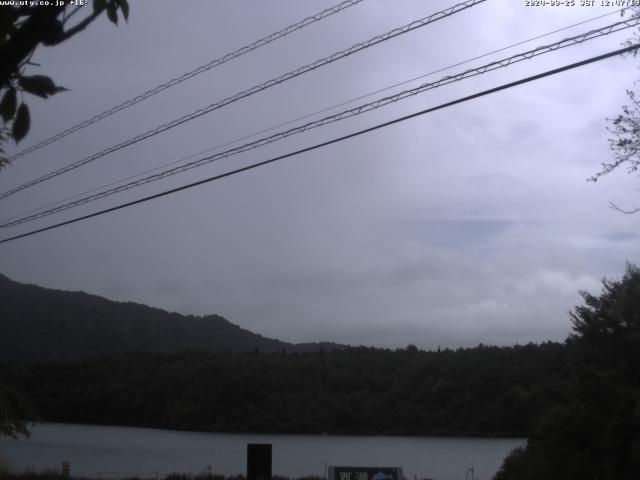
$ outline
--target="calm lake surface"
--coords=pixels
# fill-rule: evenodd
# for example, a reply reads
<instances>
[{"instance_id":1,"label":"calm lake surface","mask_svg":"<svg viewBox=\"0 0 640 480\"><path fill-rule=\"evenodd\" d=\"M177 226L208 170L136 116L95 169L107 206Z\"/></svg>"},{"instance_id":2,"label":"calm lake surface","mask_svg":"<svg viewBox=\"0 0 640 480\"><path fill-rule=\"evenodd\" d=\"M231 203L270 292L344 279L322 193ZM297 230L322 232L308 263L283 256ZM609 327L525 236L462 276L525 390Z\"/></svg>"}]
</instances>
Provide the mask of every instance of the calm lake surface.
<instances>
[{"instance_id":1,"label":"calm lake surface","mask_svg":"<svg viewBox=\"0 0 640 480\"><path fill-rule=\"evenodd\" d=\"M326 466L337 465L402 467L408 479L428 477L437 480L463 480L468 469L473 466L476 478L489 480L498 469L504 457L514 448L524 444L525 439L491 439L423 437L283 435L227 434L183 432L156 429L47 423L35 426L29 439L17 441L0 436L0 455L13 471L53 469L59 471L63 461L70 461L72 476L113 479L136 475L140 477L161 478L170 472L200 473L210 465L212 472L229 475L246 473L246 443L271 443L273 447L273 474L294 477L311 475L324 476Z\"/></svg>"}]
</instances>

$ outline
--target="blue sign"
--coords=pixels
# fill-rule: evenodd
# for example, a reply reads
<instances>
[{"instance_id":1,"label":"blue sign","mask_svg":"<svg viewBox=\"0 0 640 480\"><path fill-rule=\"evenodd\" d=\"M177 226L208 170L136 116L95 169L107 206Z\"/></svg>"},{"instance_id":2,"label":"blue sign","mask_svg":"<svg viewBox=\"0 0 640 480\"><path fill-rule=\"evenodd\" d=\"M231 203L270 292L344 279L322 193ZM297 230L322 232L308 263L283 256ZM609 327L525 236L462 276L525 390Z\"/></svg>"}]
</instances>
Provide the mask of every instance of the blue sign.
<instances>
[{"instance_id":1,"label":"blue sign","mask_svg":"<svg viewBox=\"0 0 640 480\"><path fill-rule=\"evenodd\" d=\"M343 466L333 466L329 468L329 480L403 480L402 468L394 467L365 467Z\"/></svg>"}]
</instances>

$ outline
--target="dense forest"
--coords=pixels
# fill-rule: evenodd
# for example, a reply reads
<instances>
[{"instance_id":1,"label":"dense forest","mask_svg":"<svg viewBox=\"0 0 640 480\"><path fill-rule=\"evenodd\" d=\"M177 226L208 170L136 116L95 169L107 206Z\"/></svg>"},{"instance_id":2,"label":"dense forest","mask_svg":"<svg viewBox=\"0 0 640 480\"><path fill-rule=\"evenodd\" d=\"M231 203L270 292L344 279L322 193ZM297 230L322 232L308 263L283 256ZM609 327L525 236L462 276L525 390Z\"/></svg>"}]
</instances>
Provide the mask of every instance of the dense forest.
<instances>
[{"instance_id":1,"label":"dense forest","mask_svg":"<svg viewBox=\"0 0 640 480\"><path fill-rule=\"evenodd\" d=\"M517 436L528 436L528 444L509 455L494 480L512 480L597 478L601 480L635 480L640 470L640 269L630 265L621 281L605 280L599 296L583 292L584 302L571 313L573 332L565 342L506 347L484 346L454 350L422 351L413 346L395 350L358 347L325 348L317 344L314 351L254 347L252 352L184 350L175 353L144 351L74 358L70 355L52 360L51 355L35 355L34 361L6 360L0 364L0 385L8 385L30 400L42 420L229 432ZM50 309L81 323L73 305L67 311ZM33 344L44 344L52 339L37 338ZM94 345L104 340L96 335ZM12 324L3 317L3 326Z\"/></svg>"},{"instance_id":2,"label":"dense forest","mask_svg":"<svg viewBox=\"0 0 640 480\"><path fill-rule=\"evenodd\" d=\"M0 381L14 386L34 403L36 409L44 420L216 431L257 432L443 435L527 436L537 417L552 405L563 400L571 350L562 344L546 343L541 345L491 347L425 352L413 347L395 351L370 348L353 348L313 353L252 353L220 354L197 352L174 354L136 353L71 361L0 365Z\"/></svg>"}]
</instances>

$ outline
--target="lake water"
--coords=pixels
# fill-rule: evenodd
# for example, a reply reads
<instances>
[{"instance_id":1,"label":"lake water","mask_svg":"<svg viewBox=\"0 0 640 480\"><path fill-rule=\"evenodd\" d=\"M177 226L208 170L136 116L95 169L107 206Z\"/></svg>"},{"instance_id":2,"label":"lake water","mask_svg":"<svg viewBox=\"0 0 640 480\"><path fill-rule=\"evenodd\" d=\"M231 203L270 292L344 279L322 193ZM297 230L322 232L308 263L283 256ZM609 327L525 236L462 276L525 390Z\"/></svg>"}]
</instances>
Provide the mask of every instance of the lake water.
<instances>
[{"instance_id":1,"label":"lake water","mask_svg":"<svg viewBox=\"0 0 640 480\"><path fill-rule=\"evenodd\" d=\"M311 475L324 476L327 466L337 465L402 467L406 478L410 479L427 477L437 480L464 480L469 467L474 467L475 477L481 480L488 480L495 474L504 458L513 448L524 444L525 439L498 439L366 436L225 434L186 432L139 428L48 423L34 426L30 439L17 441L0 436L0 457L14 471L53 469L59 471L64 460L71 463L71 476L111 479L132 476L160 478L171 472L200 473L210 465L212 472L228 475L246 473L246 443L271 443L273 447L273 474L291 477L298 477Z\"/></svg>"}]
</instances>

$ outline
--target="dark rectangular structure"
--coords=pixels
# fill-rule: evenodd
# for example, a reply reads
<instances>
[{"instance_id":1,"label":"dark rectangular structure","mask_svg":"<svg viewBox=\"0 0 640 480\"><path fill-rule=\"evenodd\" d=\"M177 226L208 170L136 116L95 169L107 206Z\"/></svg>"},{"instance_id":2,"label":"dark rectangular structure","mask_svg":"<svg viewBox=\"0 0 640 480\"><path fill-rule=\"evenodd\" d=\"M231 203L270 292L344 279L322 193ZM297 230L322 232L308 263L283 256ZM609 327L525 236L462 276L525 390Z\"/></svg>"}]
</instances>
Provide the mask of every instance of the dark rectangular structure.
<instances>
[{"instance_id":1,"label":"dark rectangular structure","mask_svg":"<svg viewBox=\"0 0 640 480\"><path fill-rule=\"evenodd\" d=\"M247 444L247 480L272 480L272 444Z\"/></svg>"}]
</instances>

